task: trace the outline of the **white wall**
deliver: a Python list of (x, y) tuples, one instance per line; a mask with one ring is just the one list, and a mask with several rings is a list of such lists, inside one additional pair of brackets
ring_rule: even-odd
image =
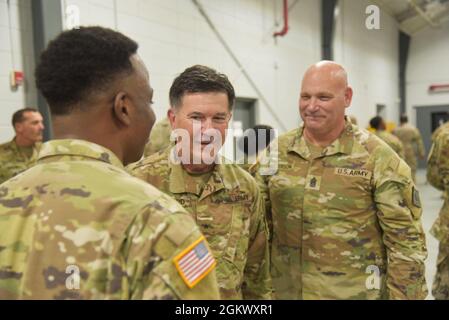
[[(281, 1), (263, 0), (205, 0), (201, 1), (210, 18), (276, 112), (282, 119), (283, 125), (288, 129), (298, 126), (297, 105), (300, 78), (306, 67), (320, 58), (320, 29), (319, 0), (300, 0), (290, 11), (290, 31), (284, 38), (272, 39), (273, 31), (281, 29), (282, 25), (275, 26), (276, 22), (282, 23)], [(139, 42), (140, 47), (139, 51), (150, 72), (150, 81), (155, 90), (155, 109), (158, 117), (163, 117), (168, 106), (168, 90), (175, 76), (193, 64), (205, 64), (227, 74), (234, 86), (238, 97), (258, 98), (256, 94), (209, 27), (194, 5), (190, 0), (132, 0), (128, 1), (98, 0), (64, 0), (63, 4), (76, 4), (80, 9), (82, 25), (102, 24), (119, 30)], [(257, 121), (280, 127), (272, 118), (264, 105), (260, 102)]]
[[(14, 136), (14, 132), (10, 123), (12, 114), (17, 110), (24, 107), (36, 107), (37, 95), (34, 83), (34, 58), (31, 11), (31, 1), (27, 0), (11, 0), (8, 9), (7, 0), (0, 0), (0, 143), (10, 140)], [(14, 70), (23, 71), (25, 76), (25, 84), (15, 91), (10, 88), (10, 73)]]
[(334, 59), (345, 66), (348, 73), (350, 85), (354, 88), (354, 95), (351, 107), (347, 109), (347, 113), (356, 116), (360, 126), (367, 127), (370, 119), (376, 115), (376, 104), (385, 104), (387, 109), (386, 120), (397, 122), (398, 118), (399, 101), (398, 76), (399, 71), (398, 62), (398, 28), (393, 18), (381, 11), (380, 16), (380, 30), (368, 30), (365, 25), (366, 16), (365, 9), (372, 2), (364, 0), (340, 0), (340, 12), (337, 18), (334, 45)]
[[(269, 0), (200, 0), (211, 19), (282, 121), (282, 125), (287, 129), (292, 129), (299, 124), (298, 99), (301, 78), (307, 67), (321, 58), (320, 0), (303, 0), (296, 2), (289, 14), (290, 30), (285, 37), (272, 38), (272, 33), (282, 27), (282, 2)], [(149, 69), (151, 83), (155, 90), (155, 112), (160, 119), (164, 116), (168, 105), (168, 91), (174, 77), (187, 67), (197, 63), (208, 65), (228, 75), (236, 90), (237, 96), (258, 99), (257, 95), (230, 57), (190, 0), (61, 0), (64, 7), (73, 4), (79, 7), (81, 25), (101, 25), (119, 30), (139, 42), (140, 46), (139, 52)], [(393, 19), (385, 14), (381, 14), (381, 30), (366, 30), (365, 25), (365, 8), (371, 2), (364, 0), (340, 0), (341, 8), (336, 30), (334, 50), (335, 60), (345, 65), (349, 74), (349, 80), (355, 91), (353, 103), (347, 112), (356, 115), (361, 125), (365, 127), (370, 117), (374, 116), (376, 103), (387, 105), (388, 120), (397, 120), (398, 101), (397, 29)], [(13, 26), (12, 31), (16, 48), (15, 52), (17, 69), (26, 61), (27, 91), (22, 88), (17, 92), (11, 92), (7, 84), (9, 71), (11, 69), (6, 0), (0, 0), (0, 82), (0, 101), (5, 111), (0, 114), (0, 138), (4, 140), (10, 137), (12, 131), (9, 125), (10, 116), (13, 111), (34, 101), (36, 96), (31, 78), (34, 68), (31, 64), (32, 46), (25, 49), (21, 43), (32, 42), (30, 25), (31, 21), (30, 0), (12, 0)], [(257, 121), (281, 129), (263, 103), (259, 102)], [(28, 15), (29, 19), (18, 19), (22, 15)]]
[(421, 31), (414, 35), (411, 39), (409, 57), (407, 68), (407, 109), (409, 117), (414, 121), (416, 115), (413, 106), (449, 105), (449, 92), (429, 94), (428, 87), (432, 84), (449, 84), (449, 20), (441, 28), (437, 29), (428, 28)]

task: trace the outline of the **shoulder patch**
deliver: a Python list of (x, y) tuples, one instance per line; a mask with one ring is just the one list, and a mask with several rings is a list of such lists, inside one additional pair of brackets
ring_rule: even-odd
[(204, 236), (201, 237), (184, 250), (173, 259), (173, 261), (181, 277), (189, 288), (193, 288), (198, 283), (208, 274), (212, 271), (216, 264), (216, 262), (209, 249), (206, 243)]

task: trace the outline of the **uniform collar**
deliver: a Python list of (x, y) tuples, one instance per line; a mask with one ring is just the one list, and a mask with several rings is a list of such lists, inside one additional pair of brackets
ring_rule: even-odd
[[(336, 154), (340, 153), (345, 154), (350, 154), (352, 150), (353, 142), (353, 126), (350, 122), (345, 115), (345, 127), (341, 135), (333, 142), (328, 146), (324, 148), (322, 153), (320, 157), (330, 156)], [(305, 159), (310, 159), (311, 154), (303, 133), (304, 131), (304, 123), (298, 129), (297, 133), (292, 140), (288, 149), (288, 152), (295, 152), (300, 156)]]
[[(174, 162), (172, 155), (174, 149), (171, 147), (166, 150), (169, 168), (169, 192), (174, 194), (181, 193), (194, 193), (195, 188), (191, 186), (187, 186), (184, 177), (184, 172), (185, 170), (182, 166), (180, 162)], [(224, 170), (224, 164), (218, 162), (214, 167), (207, 182), (204, 187), (202, 194), (198, 196), (200, 196), (200, 200), (210, 195), (211, 194), (227, 188), (229, 189), (231, 188), (225, 177)], [(223, 162), (224, 160), (222, 157), (221, 159)]]
[(47, 162), (58, 161), (56, 158), (51, 157), (60, 156), (74, 156), (82, 158), (92, 159), (108, 163), (117, 167), (124, 168), (122, 163), (113, 152), (106, 148), (97, 144), (83, 140), (75, 139), (58, 139), (45, 142), (42, 146), (38, 156), (38, 161), (45, 161)]
[(16, 137), (15, 137), (10, 141), (10, 145), (16, 154), (20, 154), (25, 160), (26, 158), (27, 160), (28, 156), (26, 156), (22, 150), (27, 150), (25, 149), (32, 150), (31, 155), (28, 159), (36, 159), (38, 155), (38, 152), (42, 144), (43, 143), (38, 142), (31, 146), (27, 147), (22, 147), (18, 145), (17, 146)]

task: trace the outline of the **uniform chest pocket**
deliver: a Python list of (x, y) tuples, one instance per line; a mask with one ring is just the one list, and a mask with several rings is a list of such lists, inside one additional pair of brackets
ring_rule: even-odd
[(368, 211), (373, 208), (374, 204), (372, 196), (371, 177), (373, 172), (361, 169), (337, 168), (326, 168), (323, 173), (319, 202), (323, 204), (329, 210), (329, 214), (341, 212), (346, 216)]
[(198, 205), (196, 219), (199, 226), (209, 243), (216, 259), (225, 259), (232, 262), (234, 261), (237, 250), (247, 249), (249, 240), (250, 212), (249, 213), (250, 203), (243, 201), (232, 202), (231, 199), (221, 199), (217, 201), (211, 201), (204, 205)]

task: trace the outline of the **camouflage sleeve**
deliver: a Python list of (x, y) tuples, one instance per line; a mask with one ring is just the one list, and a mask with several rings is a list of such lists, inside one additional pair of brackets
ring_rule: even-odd
[[(138, 216), (129, 231), (128, 248), (124, 248), (128, 253), (127, 265), (128, 271), (132, 271), (133, 276), (129, 281), (131, 299), (158, 299), (169, 300), (173, 299), (192, 300), (220, 299), (215, 270), (215, 261), (212, 255), (208, 244), (191, 217), (181, 210), (162, 215), (159, 211), (149, 208)], [(181, 267), (184, 262), (182, 257), (198, 253), (200, 261), (191, 267)], [(197, 268), (197, 274), (191, 272), (192, 268)]]
[(446, 134), (442, 134), (440, 140), (439, 138), (440, 150), (441, 150), (439, 156), (439, 167), (444, 189), (447, 193), (449, 190), (449, 133), (444, 133)]
[(269, 237), (267, 225), (265, 217), (264, 201), (256, 185), (256, 193), (251, 211), (252, 213), (251, 220), (249, 246), (247, 260), (244, 272), (244, 281), (242, 289), (243, 298), (247, 300), (262, 299), (272, 299), (272, 287), (271, 283), (269, 250), (268, 239)]
[(425, 235), (421, 223), (421, 217), (422, 211), (418, 192), (411, 178), (410, 168), (401, 159), (385, 153), (378, 160), (379, 164), (375, 170), (375, 190), (374, 197), (378, 212), (379, 225), (383, 231), (383, 242), (386, 247), (388, 260), (386, 280), (388, 299), (424, 299), (427, 294), (424, 261), (428, 255), (425, 244)]
[(449, 133), (441, 133), (437, 138), (435, 144), (439, 154), (436, 161), (434, 162), (429, 159), (428, 170), (434, 173), (439, 179), (441, 188), (445, 193), (446, 198), (438, 216), (431, 229), (431, 233), (440, 243), (440, 249), (449, 243), (449, 202), (447, 198), (449, 194)]
[(440, 151), (440, 145), (438, 139), (432, 143), (432, 144), (427, 161), (427, 165), (426, 176), (428, 182), (434, 187), (440, 190), (444, 190), (444, 184), (442, 179), (442, 175), (440, 175), (439, 167)]

